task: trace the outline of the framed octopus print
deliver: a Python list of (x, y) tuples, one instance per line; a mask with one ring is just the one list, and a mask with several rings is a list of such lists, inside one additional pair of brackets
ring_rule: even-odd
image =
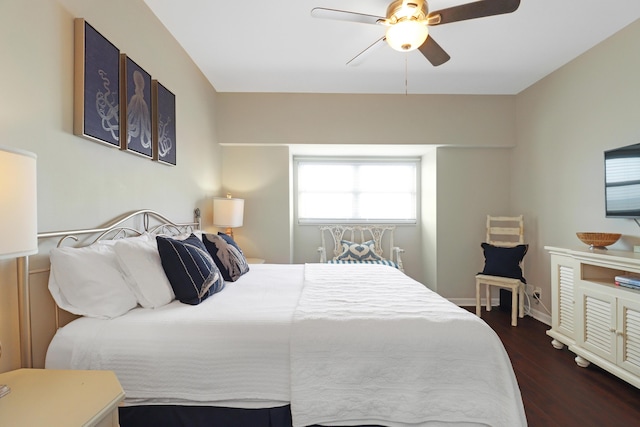
[(176, 166), (176, 116), (175, 95), (164, 86), (156, 80), (152, 81), (152, 101), (154, 153), (154, 160), (169, 165)]
[(120, 50), (110, 42), (93, 27), (82, 18), (75, 18), (74, 23), (74, 116), (74, 134), (115, 147), (120, 147), (120, 111), (119, 107), (120, 95)]
[(122, 68), (121, 73), (122, 77), (121, 100), (121, 141), (120, 148), (127, 151), (152, 159), (153, 155), (151, 112), (151, 76), (125, 54), (121, 54), (121, 60)]

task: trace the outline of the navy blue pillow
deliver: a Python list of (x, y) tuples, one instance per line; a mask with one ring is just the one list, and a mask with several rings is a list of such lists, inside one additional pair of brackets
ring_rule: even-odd
[(218, 232), (217, 235), (224, 239), (227, 243), (233, 246), (237, 249), (242, 253), (242, 251), (233, 238), (227, 234), (222, 232)]
[(526, 283), (520, 264), (528, 250), (528, 245), (524, 244), (511, 247), (500, 247), (492, 245), (488, 243), (482, 243), (481, 246), (484, 251), (485, 261), (485, 265), (483, 270), (480, 274), (519, 279), (524, 283)]
[(163, 268), (178, 300), (186, 304), (197, 305), (210, 296), (224, 289), (224, 282), (218, 269), (203, 243), (192, 233), (186, 240), (177, 240), (157, 235), (156, 239)]
[(235, 281), (244, 274), (249, 271), (249, 266), (241, 250), (234, 244), (229, 243), (225, 237), (232, 239), (226, 235), (210, 235), (206, 234), (202, 236), (204, 244), (220, 271), (225, 281)]

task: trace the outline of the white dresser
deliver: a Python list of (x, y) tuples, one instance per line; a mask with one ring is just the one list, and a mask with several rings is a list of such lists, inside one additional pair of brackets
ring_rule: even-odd
[(552, 345), (560, 350), (565, 344), (576, 356), (576, 363), (580, 366), (585, 367), (593, 363), (626, 381), (640, 388), (640, 290), (630, 289), (614, 285), (614, 276), (630, 274), (640, 276), (640, 254), (636, 253), (610, 250), (570, 249), (551, 247), (544, 247), (551, 254), (552, 328), (546, 333), (553, 338)]

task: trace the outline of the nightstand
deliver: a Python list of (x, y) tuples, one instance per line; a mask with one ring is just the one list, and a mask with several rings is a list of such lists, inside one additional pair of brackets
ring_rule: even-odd
[(6, 384), (11, 388), (11, 392), (0, 399), (0, 426), (38, 426), (59, 427), (78, 426), (113, 427), (119, 426), (118, 405), (124, 398), (124, 392), (114, 373), (110, 371), (29, 369), (20, 369), (0, 374), (0, 384)]
[(260, 258), (246, 258), (248, 264), (264, 264), (265, 262), (265, 260)]

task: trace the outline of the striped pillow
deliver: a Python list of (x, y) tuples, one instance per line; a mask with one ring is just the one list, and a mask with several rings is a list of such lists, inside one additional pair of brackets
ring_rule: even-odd
[(225, 284), (215, 263), (202, 242), (193, 234), (185, 240), (177, 240), (161, 236), (156, 237), (162, 265), (177, 299), (186, 304), (197, 305), (210, 296), (222, 290)]
[(398, 268), (398, 265), (394, 262), (389, 260), (383, 259), (378, 260), (358, 261), (336, 260), (332, 260), (328, 261), (328, 263), (333, 264), (374, 264), (392, 266), (390, 267)]

